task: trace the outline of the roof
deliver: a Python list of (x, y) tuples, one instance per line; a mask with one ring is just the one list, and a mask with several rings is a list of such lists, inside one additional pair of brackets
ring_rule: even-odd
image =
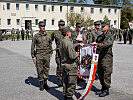
[(64, 5), (69, 6), (79, 6), (92, 7), (97, 7), (110, 8), (116, 8), (120, 9), (123, 7), (116, 5), (106, 5), (98, 4), (94, 4), (80, 3), (69, 2), (65, 2), (51, 1), (37, 0), (1, 0), (0, 2), (17, 2), (26, 3), (30, 3), (43, 4), (47, 4), (58, 5), (62, 5), (66, 6)]

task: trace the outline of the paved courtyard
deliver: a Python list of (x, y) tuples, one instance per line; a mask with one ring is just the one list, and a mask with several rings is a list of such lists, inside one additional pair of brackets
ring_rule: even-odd
[[(8, 40), (6, 41), (0, 41), (0, 100), (63, 100), (62, 90), (62, 86), (60, 89), (57, 85), (57, 79), (55, 75), (56, 69), (56, 65), (54, 56), (55, 52), (53, 54), (50, 66), (50, 72), (49, 79), (48, 83), (51, 88), (50, 90), (46, 91), (40, 91), (39, 88), (39, 83), (37, 79), (37, 76), (36, 69), (32, 61), (30, 54), (31, 40), (27, 40), (14, 41)], [(95, 80), (91, 90), (90, 92), (85, 99), (86, 100), (133, 100), (133, 45), (125, 44), (123, 44), (123, 42), (116, 41), (115, 40), (113, 49), (114, 55), (114, 62), (113, 67), (112, 82), (110, 91), (110, 95), (103, 98), (96, 96), (95, 93), (96, 90), (101, 88), (100, 84), (98, 80)], [(77, 100), (80, 96), (84, 90), (85, 84), (86, 83), (82, 83), (77, 86), (76, 92), (74, 96), (74, 100)], [(53, 48), (55, 48), (55, 44), (53, 42)]]

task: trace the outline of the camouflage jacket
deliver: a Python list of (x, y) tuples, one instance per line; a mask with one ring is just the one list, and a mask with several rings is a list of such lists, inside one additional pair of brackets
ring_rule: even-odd
[(36, 54), (45, 54), (43, 55), (48, 54), (52, 54), (52, 42), (51, 35), (46, 33), (42, 34), (40, 31), (39, 33), (35, 34), (32, 40), (31, 49), (31, 55), (33, 59), (35, 56), (34, 51), (36, 51)]
[(100, 30), (96, 31), (96, 29), (95, 29), (91, 31), (92, 38), (92, 42), (96, 42), (97, 37), (102, 34), (102, 31)]
[(69, 64), (73, 64), (78, 57), (78, 55), (76, 53), (74, 47), (75, 49), (75, 47), (71, 41), (70, 38), (65, 38), (62, 40), (61, 47), (61, 54), (63, 55), (62, 58), (62, 63), (65, 64), (63, 63)]
[(86, 45), (87, 41), (87, 32), (85, 31), (81, 31), (80, 34), (82, 34), (82, 39), (84, 40), (80, 41), (76, 40), (77, 36), (78, 36), (78, 32), (77, 31), (73, 31), (71, 35), (71, 38), (74, 44), (77, 43), (85, 43)]
[(54, 38), (55, 40), (55, 41), (57, 48), (60, 48), (60, 44), (63, 38), (62, 32), (59, 30), (57, 30), (53, 32), (51, 36), (53, 42)]
[(99, 35), (96, 41), (98, 44), (97, 49), (97, 53), (98, 53), (101, 55), (99, 56), (102, 60), (102, 58), (107, 57), (113, 57), (112, 48), (114, 41), (114, 35), (109, 31), (105, 34), (103, 34)]

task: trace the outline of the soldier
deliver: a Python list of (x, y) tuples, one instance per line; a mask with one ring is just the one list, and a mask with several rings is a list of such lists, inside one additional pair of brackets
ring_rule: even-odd
[(2, 31), (0, 29), (0, 41), (2, 41)]
[(32, 40), (33, 38), (33, 32), (32, 28), (30, 32), (31, 38)]
[(24, 40), (25, 30), (24, 32), (23, 27), (21, 31), (22, 40)]
[[(52, 42), (55, 38), (56, 47), (59, 48), (60, 48), (60, 44), (63, 38), (62, 31), (62, 29), (65, 25), (65, 21), (61, 20), (58, 22), (58, 24), (59, 30), (54, 31), (51, 36), (52, 40)], [(60, 50), (56, 50), (56, 56), (55, 57), (57, 58), (55, 58), (57, 65), (56, 75), (58, 79), (58, 83), (57, 83), (59, 87), (62, 86), (62, 72), (61, 61), (61, 57)]]
[(27, 28), (26, 33), (26, 41), (28, 39), (29, 41), (29, 30)]
[(113, 57), (112, 48), (114, 40), (114, 36), (109, 30), (109, 24), (111, 23), (103, 21), (101, 24), (102, 28), (102, 32), (104, 32), (100, 35), (99, 35), (96, 41), (98, 43), (97, 46), (98, 44), (97, 49), (97, 53), (99, 53), (98, 69), (98, 74), (100, 82), (102, 86), (102, 89), (101, 90), (96, 92), (96, 95), (99, 95), (99, 97), (103, 97), (109, 95), (109, 90), (111, 83), (111, 77), (113, 66)]
[(81, 30), (82, 24), (78, 22), (76, 24), (76, 29), (73, 33), (72, 31), (72, 36), (71, 37), (74, 44), (77, 43), (87, 43), (87, 38), (86, 37), (87, 33), (86, 32)]
[(118, 30), (119, 34), (119, 41), (123, 40), (122, 39), (122, 30), (120, 29)]
[[(78, 60), (78, 55), (76, 53), (74, 49), (75, 47), (71, 41), (70, 39), (71, 35), (70, 29), (69, 27), (65, 27), (64, 29), (63, 27), (62, 33), (64, 37), (63, 41), (62, 39), (61, 48), (61, 53), (63, 56), (62, 55), (62, 60), (63, 74), (62, 72), (63, 76), (62, 74), (63, 80), (63, 90), (64, 100), (73, 100), (72, 96), (74, 95), (76, 87), (77, 77), (77, 73), (78, 69), (76, 64), (77, 58)], [(82, 46), (85, 44), (79, 44)]]
[(94, 28), (91, 32), (92, 37), (92, 41), (90, 42), (96, 42), (97, 37), (102, 34), (102, 30), (101, 32), (100, 27), (101, 22), (99, 21), (95, 21), (94, 24)]
[(15, 32), (14, 28), (12, 28), (11, 33), (12, 37), (12, 41), (15, 41)]
[(129, 40), (129, 44), (132, 44), (132, 40), (133, 30), (131, 29), (129, 29), (128, 36)]
[[(44, 89), (48, 90), (50, 89), (48, 85), (47, 86), (47, 81), (49, 73), (49, 68), (50, 70), (49, 64), (50, 66), (50, 59), (52, 54), (51, 50), (52, 52), (52, 42), (51, 35), (46, 33), (45, 30), (45, 25), (43, 21), (40, 21), (39, 24), (39, 29), (40, 29), (39, 33), (35, 34), (32, 40), (31, 50), (31, 54), (33, 61), (36, 65), (38, 77), (40, 84), (40, 90), (43, 91)], [(36, 56), (35, 54), (34, 52), (36, 52)]]
[(16, 32), (17, 36), (17, 41), (19, 41), (19, 40), (20, 36), (19, 38), (20, 32), (18, 28)]
[(124, 44), (126, 44), (127, 40), (127, 34), (128, 32), (125, 28), (123, 34)]

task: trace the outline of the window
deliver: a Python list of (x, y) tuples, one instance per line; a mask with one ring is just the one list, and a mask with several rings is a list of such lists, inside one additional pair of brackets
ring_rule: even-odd
[(19, 10), (19, 4), (16, 4), (16, 10)]
[(70, 10), (72, 12), (74, 12), (74, 7), (71, 7)]
[(54, 11), (54, 7), (53, 5), (51, 10)]
[(46, 5), (43, 5), (43, 11), (46, 11)]
[(44, 19), (44, 23), (46, 26), (46, 19)]
[(108, 14), (112, 13), (111, 12), (111, 9), (108, 9)]
[(11, 25), (11, 19), (7, 19), (7, 25)]
[(81, 7), (81, 12), (84, 12), (84, 7)]
[(64, 7), (60, 6), (60, 12), (62, 12), (62, 8)]
[(0, 20), (0, 26), (1, 24), (1, 18)]
[(10, 3), (7, 3), (7, 10), (10, 10)]
[(20, 19), (16, 19), (17, 26), (18, 25), (20, 25)]
[(26, 10), (29, 10), (29, 4), (26, 4)]
[(117, 9), (114, 9), (114, 14), (117, 14)]
[(54, 25), (54, 19), (52, 19), (52, 25)]
[(35, 19), (35, 25), (38, 25), (38, 19)]
[(94, 8), (91, 8), (91, 14), (95, 13), (94, 12)]
[(114, 25), (118, 24), (117, 23), (117, 20), (114, 20)]
[(101, 14), (103, 9), (101, 8), (100, 8), (99, 11)]
[(35, 10), (38, 11), (38, 5), (35, 5)]

